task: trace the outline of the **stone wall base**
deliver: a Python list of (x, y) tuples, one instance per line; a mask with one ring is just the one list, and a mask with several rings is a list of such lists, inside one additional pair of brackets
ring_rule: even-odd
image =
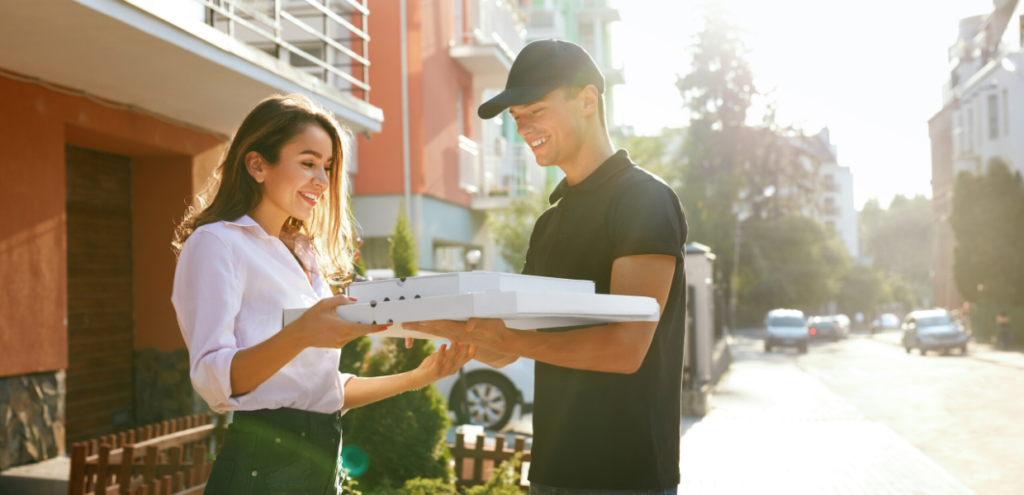
[(0, 377), (0, 470), (65, 455), (65, 375), (63, 371), (56, 371), (4, 377)]
[(203, 399), (196, 393), (191, 385), (189, 355), (187, 350), (163, 351), (152, 349), (145, 349), (134, 352), (134, 413), (136, 425), (142, 425), (208, 412), (209, 408)]

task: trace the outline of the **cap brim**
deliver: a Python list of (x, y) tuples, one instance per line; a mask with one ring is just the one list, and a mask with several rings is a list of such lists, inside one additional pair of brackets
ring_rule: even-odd
[(478, 109), (478, 116), (483, 119), (491, 119), (498, 115), (503, 111), (511, 106), (521, 105), (533, 102), (542, 98), (549, 93), (559, 88), (561, 86), (520, 86), (506, 89), (486, 102), (480, 105)]

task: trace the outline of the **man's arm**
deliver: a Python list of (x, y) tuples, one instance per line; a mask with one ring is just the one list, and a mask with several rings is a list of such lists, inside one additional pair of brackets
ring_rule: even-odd
[[(563, 367), (586, 370), (628, 374), (636, 372), (641, 366), (653, 339), (658, 322), (624, 322), (557, 333), (532, 332), (508, 329), (501, 320), (475, 320), (465, 323), (445, 321), (423, 322), (405, 325), (410, 328), (447, 338), (453, 341), (472, 344), (479, 347), (477, 359), (495, 365), (483, 359), (493, 358), (499, 364), (511, 359), (510, 363), (520, 356)], [(613, 263), (610, 293), (614, 294), (653, 297), (663, 310), (670, 291), (677, 259), (668, 255), (639, 255), (619, 258)]]

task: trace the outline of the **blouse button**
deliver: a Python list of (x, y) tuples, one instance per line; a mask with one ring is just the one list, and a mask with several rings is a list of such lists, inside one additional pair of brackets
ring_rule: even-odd
[(305, 432), (301, 432), (301, 436), (303, 437), (305, 436)]
[(253, 471), (252, 474), (253, 477), (256, 477), (258, 473), (256, 472), (258, 471)]
[(281, 439), (280, 438), (276, 438), (275, 441), (277, 443), (281, 443)]

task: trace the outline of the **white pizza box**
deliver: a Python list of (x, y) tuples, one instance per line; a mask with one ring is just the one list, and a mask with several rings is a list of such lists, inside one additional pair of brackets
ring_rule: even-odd
[[(597, 325), (615, 322), (640, 321), (659, 321), (660, 308), (656, 300), (648, 297), (563, 292), (517, 291), (497, 291), (415, 298), (401, 300), (362, 302), (338, 307), (337, 315), (347, 321), (374, 324), (395, 323), (389, 330), (375, 334), (384, 337), (433, 339), (437, 337), (406, 329), (401, 324), (407, 322), (438, 320), (466, 321), (470, 318), (487, 318), (502, 319), (509, 328), (524, 330), (586, 325)], [(299, 317), (307, 308), (285, 310), (283, 324), (287, 325)]]
[(590, 281), (479, 271), (428, 275), (405, 278), (353, 283), (348, 290), (348, 295), (361, 302), (379, 302), (497, 291), (526, 291), (595, 294), (594, 282)]

